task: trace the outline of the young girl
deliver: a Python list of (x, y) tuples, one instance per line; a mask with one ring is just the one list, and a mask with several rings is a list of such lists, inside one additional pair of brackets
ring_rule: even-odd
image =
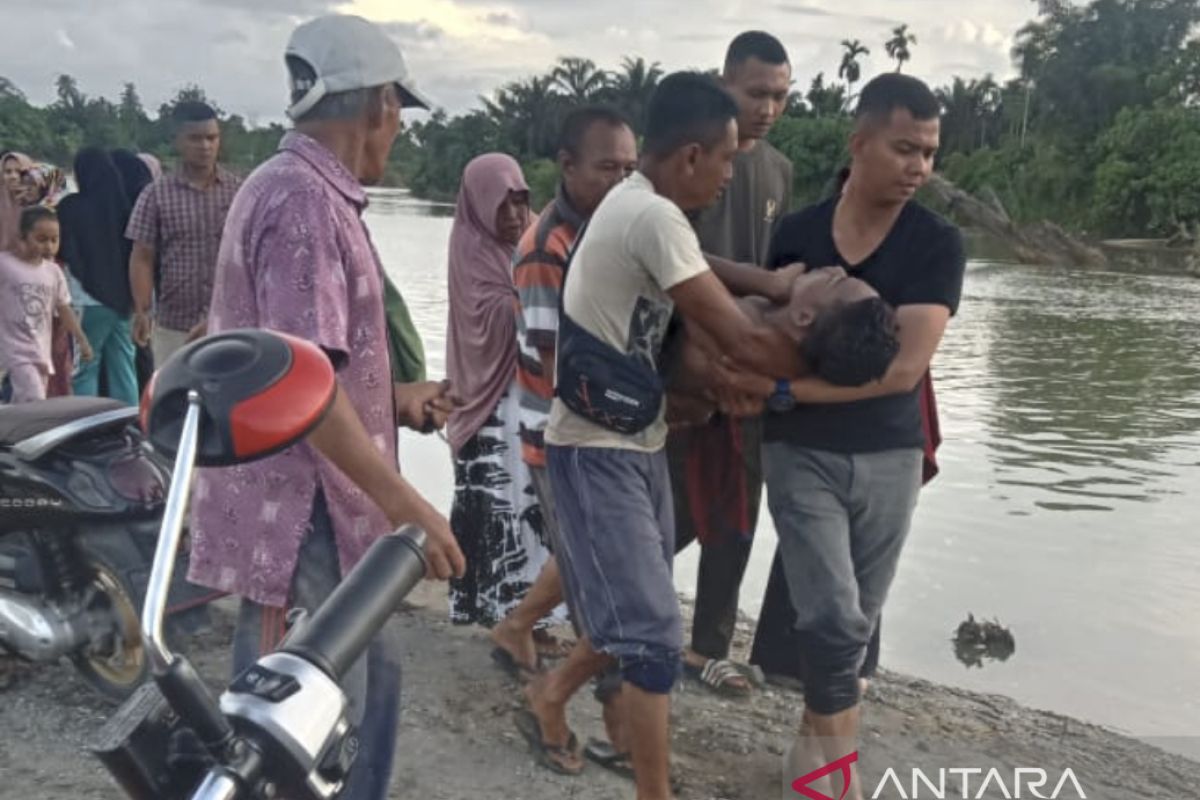
[(59, 317), (70, 334), (75, 338), (83, 360), (90, 361), (93, 356), (91, 347), (70, 305), (70, 298), (64, 273), (52, 260), (57, 254), (59, 243), (59, 225), (54, 211), (40, 206), (25, 208), (21, 213), (16, 253), (0, 253), (0, 370), (7, 370), (12, 389), (12, 404), (45, 399), (48, 378), (54, 372), (51, 357), (51, 327), (54, 316)]

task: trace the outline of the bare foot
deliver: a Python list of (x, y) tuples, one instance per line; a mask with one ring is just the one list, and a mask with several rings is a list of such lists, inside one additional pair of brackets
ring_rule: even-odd
[(528, 683), (522, 690), (529, 709), (536, 718), (545, 744), (566, 748), (571, 746), (571, 734), (566, 717), (566, 704), (558, 703), (548, 697), (547, 688), (548, 680), (545, 675), (540, 675)]
[(521, 629), (507, 617), (492, 627), (489, 633), (489, 638), (495, 646), (509, 653), (517, 664), (531, 672), (537, 672), (539, 664), (539, 660), (533, 637), (532, 631)]

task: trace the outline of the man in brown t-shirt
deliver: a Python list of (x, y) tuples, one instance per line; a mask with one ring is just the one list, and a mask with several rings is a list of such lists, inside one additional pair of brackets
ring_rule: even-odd
[[(684, 427), (672, 430), (667, 445), (675, 504), (677, 552), (699, 536), (702, 542), (691, 645), (684, 655), (685, 669), (720, 694), (745, 695), (751, 690), (747, 679), (727, 661), (736, 618), (740, 584), (748, 561), (762, 493), (761, 424), (758, 418), (739, 420), (717, 417), (704, 428)], [(692, 220), (705, 253), (730, 260), (764, 266), (777, 221), (789, 210), (793, 172), (791, 162), (764, 139), (783, 111), (791, 85), (791, 68), (786, 51), (777, 38), (760, 31), (748, 31), (736, 37), (728, 47), (721, 82), (738, 103), (739, 151), (733, 164), (733, 178), (718, 202)], [(731, 448), (742, 456), (731, 463), (727, 484), (732, 490), (717, 498), (691, 498), (686, 478), (688, 463), (715, 455), (714, 445), (726, 441), (729, 446), (716, 448), (725, 453)], [(692, 508), (704, 508), (703, 519), (696, 520)]]

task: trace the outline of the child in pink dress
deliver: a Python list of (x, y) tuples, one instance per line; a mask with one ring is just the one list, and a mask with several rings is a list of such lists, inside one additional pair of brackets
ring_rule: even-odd
[(51, 333), (53, 318), (58, 317), (77, 342), (82, 360), (91, 360), (93, 352), (70, 305), (70, 297), (63, 271), (53, 262), (59, 243), (59, 227), (55, 212), (37, 205), (21, 212), (18, 241), (14, 253), (0, 252), (0, 370), (6, 370), (12, 387), (12, 404), (45, 399), (48, 379), (54, 371), (51, 355)]

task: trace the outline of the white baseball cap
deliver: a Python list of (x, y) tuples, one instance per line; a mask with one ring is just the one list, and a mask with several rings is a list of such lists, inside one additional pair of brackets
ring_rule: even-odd
[(306, 92), (286, 110), (287, 115), (294, 120), (302, 116), (328, 95), (392, 84), (396, 85), (402, 106), (431, 109), (432, 103), (417, 90), (409, 75), (402, 53), (394, 41), (378, 26), (361, 17), (352, 15), (326, 15), (302, 24), (293, 31), (284, 54), (300, 59), (312, 68), (316, 76), (315, 81), (293, 81), (293, 97), (296, 91)]

